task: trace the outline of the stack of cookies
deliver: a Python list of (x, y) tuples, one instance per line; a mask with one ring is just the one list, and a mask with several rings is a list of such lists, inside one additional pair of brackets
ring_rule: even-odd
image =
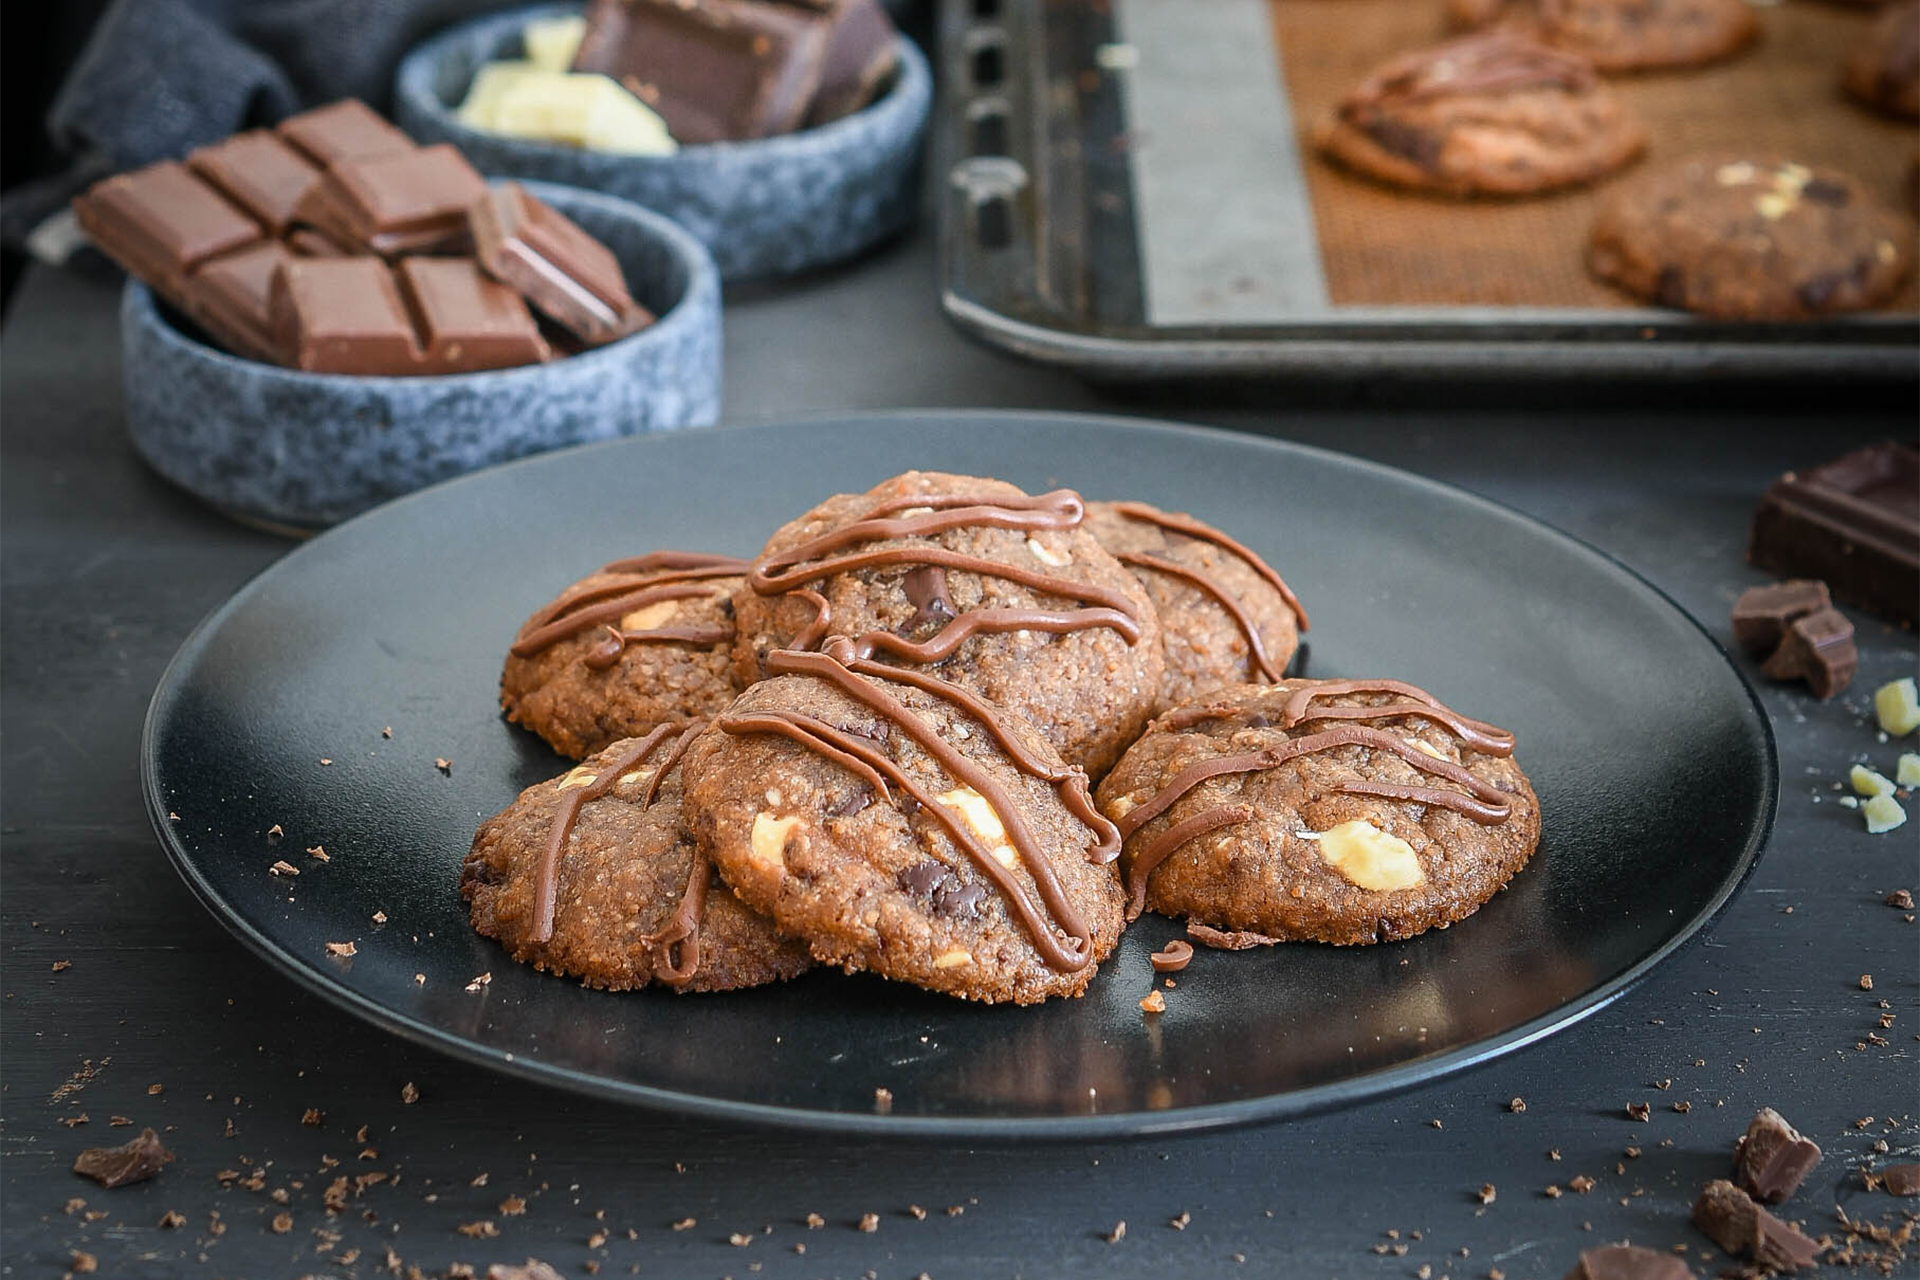
[(879, 975), (970, 1000), (1024, 1003), (1081, 994), (1130, 921), (1149, 909), (1187, 919), (1194, 940), (1228, 949), (1291, 940), (1356, 945), (1404, 938), (1470, 915), (1528, 861), (1539, 835), (1539, 807), (1506, 734), (1397, 679), (1313, 680), (1287, 675), (1308, 617), (1279, 574), (1248, 547), (1196, 519), (1136, 502), (1087, 502), (1070, 489), (1032, 495), (1000, 480), (911, 471), (861, 494), (835, 495), (777, 531), (755, 560), (665, 551), (606, 565), (530, 617), (510, 647), (501, 685), (506, 715), (581, 764), (531, 789), (481, 827), (461, 873), (474, 927), (522, 961), (608, 989), (728, 990), (790, 977), (817, 963)]

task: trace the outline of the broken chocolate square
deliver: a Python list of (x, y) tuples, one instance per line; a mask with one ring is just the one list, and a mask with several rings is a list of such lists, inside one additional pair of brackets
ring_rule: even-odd
[(1733, 1153), (1738, 1184), (1756, 1199), (1766, 1203), (1779, 1203), (1792, 1196), (1822, 1157), (1820, 1146), (1804, 1137), (1772, 1108), (1763, 1108), (1754, 1118), (1745, 1134), (1737, 1142)]
[(111, 1189), (151, 1178), (176, 1157), (162, 1146), (154, 1129), (146, 1128), (135, 1138), (121, 1146), (109, 1148), (90, 1148), (82, 1151), (73, 1164), (73, 1172), (95, 1179), (104, 1187)]
[(1770, 1214), (1731, 1181), (1715, 1180), (1706, 1185), (1692, 1210), (1693, 1223), (1730, 1254), (1748, 1257), (1763, 1266), (1779, 1270), (1794, 1270), (1814, 1265), (1821, 1246), (1788, 1223)]

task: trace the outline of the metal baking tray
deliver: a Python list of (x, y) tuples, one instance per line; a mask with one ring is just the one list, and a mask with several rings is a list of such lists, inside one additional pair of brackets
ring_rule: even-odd
[(1273, 37), (1272, 0), (944, 0), (938, 20), (943, 97), (936, 111), (943, 307), (961, 328), (1018, 354), (1106, 379), (1386, 374), (1507, 378), (1631, 375), (1639, 379), (1838, 375), (1912, 379), (1920, 375), (1920, 317), (1876, 312), (1815, 323), (1731, 323), (1632, 306), (1342, 306), (1328, 301), (1302, 150)]

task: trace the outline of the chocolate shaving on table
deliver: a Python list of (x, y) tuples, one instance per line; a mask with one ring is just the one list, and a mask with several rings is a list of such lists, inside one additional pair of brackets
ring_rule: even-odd
[(94, 1179), (106, 1188), (111, 1189), (151, 1178), (175, 1159), (175, 1155), (163, 1147), (154, 1129), (145, 1128), (139, 1135), (121, 1146), (106, 1148), (90, 1148), (81, 1152), (74, 1161), (73, 1172)]
[(1187, 927), (1188, 937), (1199, 944), (1213, 949), (1237, 951), (1278, 944), (1281, 939), (1251, 931), (1239, 931), (1223, 930), (1189, 920)]
[(1772, 1108), (1762, 1108), (1733, 1148), (1737, 1183), (1758, 1200), (1769, 1203), (1778, 1203), (1790, 1198), (1820, 1160), (1822, 1153), (1818, 1145), (1807, 1139)]
[(1186, 514), (1160, 511), (1142, 503), (1126, 501), (1108, 503), (1109, 509), (1129, 518), (1152, 524), (1165, 530), (1210, 543), (1240, 559), (1280, 595), (1295, 617), (1299, 631), (1309, 630), (1308, 617), (1299, 600), (1277, 572), (1255, 552), (1229, 535)]
[[(864, 659), (880, 653), (922, 665), (943, 661), (974, 635), (1026, 630), (1066, 633), (1103, 626), (1117, 631), (1131, 645), (1140, 639), (1140, 619), (1136, 604), (1120, 590), (1082, 583), (946, 548), (930, 542), (849, 552), (860, 543), (933, 536), (954, 529), (983, 526), (1030, 532), (1073, 529), (1084, 519), (1084, 501), (1069, 489), (1040, 495), (989, 499), (966, 493), (908, 495), (875, 505), (863, 518), (757, 561), (748, 575), (749, 586), (764, 597), (797, 594), (816, 603), (817, 617), (789, 646), (796, 649), (813, 648), (827, 635), (831, 624), (826, 598), (805, 588), (837, 574), (877, 567), (910, 566), (915, 573), (934, 568), (942, 571), (957, 570), (1014, 582), (1039, 592), (1072, 600), (1085, 607), (1067, 610), (1008, 608), (978, 609), (958, 613), (925, 642), (914, 642), (889, 632), (870, 631), (854, 638), (855, 652)], [(923, 613), (945, 592), (934, 593), (924, 577), (912, 590), (926, 592), (929, 604), (915, 607)]]
[(1821, 1247), (1790, 1224), (1770, 1214), (1731, 1181), (1715, 1180), (1706, 1185), (1692, 1210), (1693, 1223), (1730, 1254), (1748, 1257), (1760, 1265), (1779, 1270), (1793, 1270), (1814, 1265)]
[(979, 794), (995, 812), (1039, 893), (1038, 905), (972, 829), (869, 738), (798, 712), (774, 711), (722, 715), (716, 726), (728, 733), (770, 732), (780, 734), (857, 773), (882, 797), (909, 796), (943, 828), (1001, 894), (1046, 964), (1060, 972), (1074, 972), (1092, 963), (1092, 933), (1070, 901), (1012, 797), (990, 773), (965, 756), (876, 682), (906, 683), (956, 705), (986, 728), (1020, 772), (1054, 787), (1064, 805), (1093, 832), (1092, 859), (1109, 862), (1119, 849), (1118, 831), (1093, 808), (1084, 772), (1076, 767), (1052, 765), (1026, 747), (992, 706), (965, 690), (929, 675), (888, 667), (860, 655), (853, 640), (835, 636), (822, 653), (777, 649), (766, 659), (770, 675), (797, 674), (818, 677), (903, 731), (933, 757), (952, 781)]
[(612, 562), (600, 570), (616, 580), (570, 591), (536, 612), (524, 625), (509, 651), (514, 657), (531, 657), (566, 639), (597, 627), (606, 630), (609, 637), (587, 655), (585, 661), (592, 669), (604, 669), (616, 663), (627, 645), (635, 643), (681, 642), (702, 646), (718, 644), (733, 638), (731, 627), (677, 627), (625, 630), (615, 625), (624, 617), (653, 603), (710, 596), (713, 587), (699, 584), (708, 579), (743, 576), (751, 566), (743, 559), (703, 553), (668, 551)]

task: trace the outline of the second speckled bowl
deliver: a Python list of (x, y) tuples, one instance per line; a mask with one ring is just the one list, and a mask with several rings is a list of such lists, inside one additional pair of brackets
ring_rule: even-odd
[(579, 6), (562, 4), (514, 10), (455, 26), (412, 51), (398, 68), (394, 107), (399, 125), (422, 144), (445, 141), (455, 144), (483, 173), (554, 181), (617, 195), (670, 216), (706, 243), (726, 281), (785, 275), (848, 258), (911, 225), (919, 203), (918, 159), (931, 101), (931, 75), (924, 57), (908, 38), (898, 40), (898, 68), (890, 88), (868, 108), (830, 124), (774, 138), (689, 146), (665, 158), (612, 154), (495, 134), (469, 127), (454, 115), (480, 65), (488, 61), (523, 56), (522, 31), (528, 20), (579, 12)]

